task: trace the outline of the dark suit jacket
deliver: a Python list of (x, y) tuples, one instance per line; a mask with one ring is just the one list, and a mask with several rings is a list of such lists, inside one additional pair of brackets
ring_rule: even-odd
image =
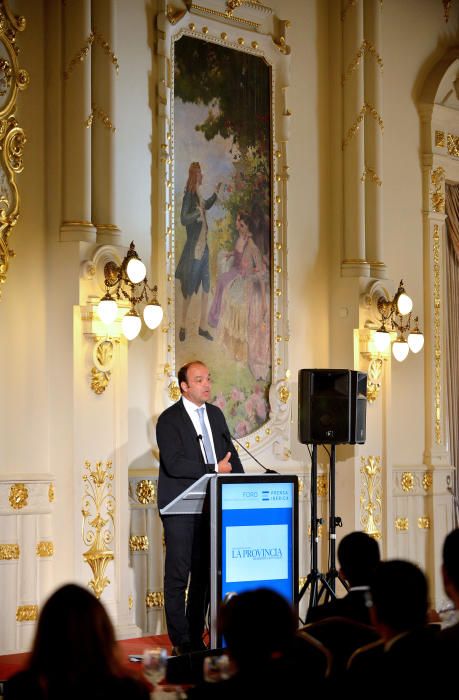
[[(206, 473), (215, 469), (215, 465), (206, 465), (203, 458), (200, 444), (193, 424), (183, 404), (182, 398), (179, 401), (168, 408), (159, 416), (156, 432), (160, 455), (160, 464), (158, 486), (158, 505), (159, 509), (164, 507)], [(206, 408), (212, 433), (217, 461), (223, 459), (228, 451), (231, 451), (231, 464), (233, 473), (243, 473), (243, 468), (239, 457), (231, 441), (228, 427), (222, 411), (217, 407), (207, 403)]]
[(369, 625), (371, 624), (369, 609), (366, 600), (368, 592), (360, 590), (351, 590), (342, 598), (333, 599), (329, 602), (309, 609), (307, 614), (306, 623), (313, 622), (327, 618), (337, 616), (349, 618), (363, 623)]

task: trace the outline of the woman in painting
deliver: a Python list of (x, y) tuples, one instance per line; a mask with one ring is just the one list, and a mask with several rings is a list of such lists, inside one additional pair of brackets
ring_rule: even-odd
[(231, 267), (218, 278), (216, 291), (210, 311), (208, 321), (210, 326), (217, 329), (219, 340), (236, 360), (247, 364), (255, 380), (266, 380), (269, 371), (270, 339), (268, 298), (267, 300), (268, 273), (258, 246), (254, 242), (251, 230), (251, 218), (247, 212), (239, 211), (236, 218), (236, 226), (238, 235), (233, 251), (229, 255), (232, 260)]

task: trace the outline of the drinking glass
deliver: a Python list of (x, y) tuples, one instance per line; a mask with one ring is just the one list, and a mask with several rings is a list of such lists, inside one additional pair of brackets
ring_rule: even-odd
[(156, 685), (164, 679), (166, 675), (168, 654), (166, 649), (162, 647), (152, 647), (144, 650), (143, 659), (143, 667), (146, 678), (154, 685)]

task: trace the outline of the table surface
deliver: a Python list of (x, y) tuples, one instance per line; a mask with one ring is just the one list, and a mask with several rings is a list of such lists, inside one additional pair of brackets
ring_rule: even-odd
[[(127, 666), (131, 669), (136, 666), (139, 666), (139, 673), (141, 670), (141, 665), (129, 661), (129, 655), (134, 654), (142, 654), (147, 647), (160, 646), (167, 648), (169, 655), (171, 651), (171, 644), (168, 635), (147, 636), (117, 641), (122, 651), (123, 658)], [(28, 652), (3, 655), (0, 655), (0, 681), (5, 681), (12, 675), (23, 668), (29, 656)]]

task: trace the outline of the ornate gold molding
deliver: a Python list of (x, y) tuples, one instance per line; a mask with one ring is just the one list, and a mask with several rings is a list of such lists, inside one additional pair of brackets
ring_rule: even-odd
[(444, 189), (445, 171), (443, 167), (439, 166), (431, 172), (431, 181), (433, 188), (430, 194), (431, 196), (431, 202), (433, 211), (438, 213), (439, 212), (444, 213), (445, 209), (445, 196)]
[(382, 119), (375, 107), (370, 104), (365, 102), (361, 109), (352, 126), (348, 130), (345, 139), (343, 140), (342, 147), (343, 150), (350, 142), (355, 135), (360, 129), (360, 125), (364, 119), (365, 115), (368, 114), (377, 122), (382, 132), (384, 131), (384, 124)]
[(447, 150), (448, 154), (454, 157), (459, 157), (459, 136), (454, 135), (448, 132), (447, 137)]
[(28, 499), (29, 493), (27, 488), (24, 483), (15, 483), (10, 487), (9, 500), (11, 507), (16, 510), (19, 510), (28, 505)]
[(85, 461), (85, 469), (89, 472), (82, 477), (85, 490), (83, 497), (82, 512), (83, 517), (82, 526), (82, 535), (83, 541), (89, 548), (83, 555), (84, 560), (88, 563), (93, 573), (93, 577), (88, 584), (93, 590), (98, 599), (110, 581), (105, 575), (107, 564), (115, 558), (112, 550), (108, 549), (108, 545), (113, 541), (115, 525), (114, 523), (115, 499), (112, 493), (112, 482), (114, 477), (112, 471), (112, 461), (107, 461), (104, 468), (101, 461), (96, 462), (95, 468), (91, 468), (91, 462)]
[(381, 388), (381, 381), (383, 365), (383, 359), (379, 358), (372, 358), (369, 363), (367, 377), (367, 401), (372, 404), (376, 399)]
[(116, 133), (116, 128), (111, 121), (108, 115), (93, 102), (91, 112), (85, 121), (86, 128), (90, 128), (93, 124), (95, 116), (102, 122), (103, 126), (113, 133)]
[(353, 60), (349, 65), (345, 73), (342, 77), (342, 82), (343, 86), (346, 81), (352, 74), (356, 70), (360, 63), (363, 56), (367, 53), (373, 56), (382, 72), (383, 69), (383, 62), (381, 57), (374, 46), (370, 41), (364, 40), (363, 41)]
[(90, 34), (81, 48), (71, 60), (68, 67), (64, 72), (64, 80), (68, 80), (75, 67), (81, 64), (87, 57), (92, 46), (95, 42), (100, 45), (113, 64), (117, 74), (119, 71), (119, 66), (117, 57), (110, 48), (110, 46), (101, 33), (96, 30), (90, 33)]
[(444, 11), (444, 18), (446, 23), (447, 23), (449, 19), (449, 15), (450, 7), (452, 3), (452, 0), (442, 0)]
[(288, 403), (290, 396), (290, 391), (287, 385), (283, 384), (279, 387), (278, 392), (279, 400), (284, 404)]
[(26, 89), (29, 83), (28, 71), (19, 68), (18, 61), (19, 50), (16, 44), (16, 32), (25, 30), (26, 22), (24, 17), (13, 15), (7, 1), (3, 0), (0, 4), (0, 44), (2, 48), (2, 57), (0, 61), (0, 285), (5, 283), (10, 259), (15, 255), (14, 250), (9, 247), (9, 238), (18, 221), (20, 200), (15, 178), (23, 169), (23, 151), (26, 140), (25, 132), (18, 124), (15, 115), (18, 91)]
[(144, 535), (132, 535), (129, 539), (129, 547), (131, 551), (148, 551), (149, 547), (149, 543), (148, 536)]
[(369, 167), (365, 167), (365, 168), (360, 179), (362, 183), (366, 181), (367, 177), (368, 178), (374, 183), (378, 186), (382, 186), (382, 181), (373, 169)]
[(434, 418), (435, 422), (435, 442), (440, 445), (442, 440), (441, 435), (441, 322), (440, 307), (441, 303), (440, 296), (440, 238), (439, 225), (435, 223), (433, 235), (433, 290), (434, 324), (434, 357), (435, 375), (434, 390), (435, 412)]
[(37, 543), (36, 550), (36, 555), (39, 557), (52, 557), (54, 554), (54, 546), (53, 542), (49, 541), (41, 541)]
[(435, 131), (435, 147), (442, 148), (446, 147), (445, 146), (445, 132), (436, 130), (438, 131)]
[(366, 458), (361, 456), (361, 467), (360, 472), (362, 478), (360, 492), (360, 522), (365, 532), (377, 539), (381, 539), (382, 507), (382, 483), (381, 476), (382, 470), (379, 456), (369, 456)]
[(164, 608), (164, 593), (161, 591), (155, 592), (147, 592), (145, 600), (146, 608)]
[(97, 338), (93, 351), (93, 356), (94, 366), (91, 370), (91, 388), (94, 393), (101, 395), (105, 390), (110, 382), (111, 372), (114, 362), (114, 356), (115, 342), (120, 342), (116, 339), (106, 337), (104, 338)]
[(23, 605), (17, 607), (16, 614), (16, 621), (20, 622), (24, 622), (35, 621), (38, 619), (38, 605)]
[(430, 529), (431, 527), (431, 521), (429, 516), (421, 516), (423, 517), (419, 517), (417, 522), (419, 530), (420, 529)]
[(414, 486), (414, 476), (412, 472), (403, 472), (401, 478), (401, 484), (403, 491), (408, 492), (413, 490)]
[(431, 488), (433, 483), (433, 475), (431, 471), (426, 471), (423, 476), (422, 480), (422, 484), (424, 491), (428, 492)]
[(0, 561), (11, 560), (15, 560), (19, 559), (20, 555), (20, 549), (19, 544), (0, 544)]
[(327, 475), (319, 475), (317, 478), (317, 496), (322, 497), (323, 497), (327, 496), (328, 492), (328, 479)]
[(400, 517), (395, 520), (395, 526), (396, 530), (401, 531), (399, 532), (408, 531), (409, 527), (409, 523), (408, 518), (402, 517)]
[(54, 502), (55, 498), (55, 487), (53, 483), (52, 482), (49, 486), (48, 491), (48, 500), (50, 503)]
[(156, 485), (150, 480), (142, 480), (137, 483), (136, 490), (136, 495), (139, 502), (144, 505), (153, 503), (156, 499)]

